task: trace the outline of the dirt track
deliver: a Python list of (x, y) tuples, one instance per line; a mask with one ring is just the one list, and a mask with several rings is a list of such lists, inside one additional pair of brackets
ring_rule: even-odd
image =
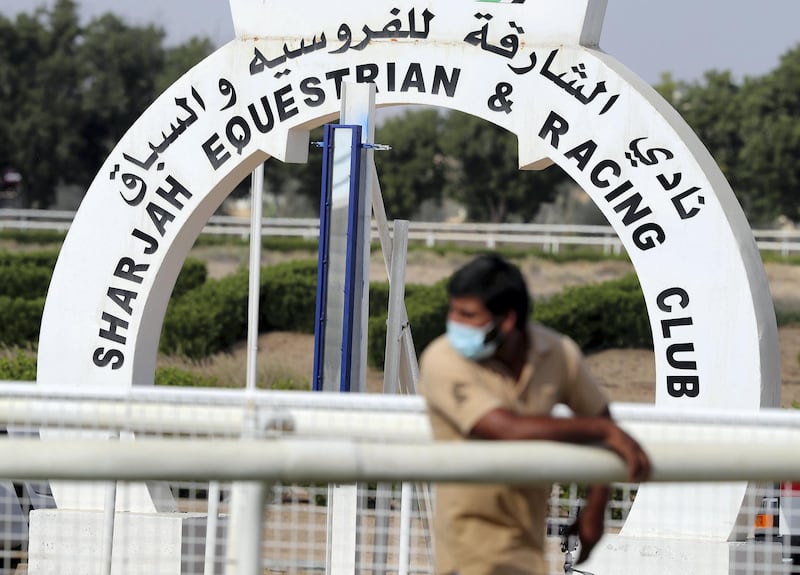
[[(607, 390), (613, 401), (653, 403), (655, 394), (655, 367), (653, 353), (647, 350), (607, 350), (589, 356), (587, 360), (592, 371)], [(582, 262), (559, 264), (536, 258), (528, 258), (519, 264), (535, 296), (546, 296), (559, 292), (565, 287), (609, 280), (631, 273), (633, 269), (629, 263), (620, 261)], [(309, 382), (313, 363), (313, 336), (299, 334), (273, 333), (262, 336), (260, 348), (262, 352), (260, 372), (269, 371)], [(800, 326), (791, 326), (780, 329), (782, 384), (782, 407), (789, 407), (796, 401), (800, 406)], [(458, 254), (441, 255), (425, 251), (409, 252), (406, 274), (407, 283), (431, 284), (450, 275), (455, 269), (468, 260), (469, 256)], [(766, 264), (767, 274), (774, 301), (781, 305), (800, 309), (800, 266), (776, 264)], [(244, 263), (233, 257), (215, 257), (211, 254), (204, 254), (209, 261), (210, 276), (221, 276)], [(245, 361), (236, 355), (245, 353), (241, 350), (225, 357), (225, 379), (229, 379), (230, 372), (240, 370), (243, 382)], [(374, 255), (371, 264), (371, 280), (384, 281), (387, 277), (381, 256)], [(382, 387), (382, 374), (371, 370), (368, 375), (368, 389), (378, 392)], [(266, 254), (264, 264), (268, 265), (295, 258), (297, 254)]]

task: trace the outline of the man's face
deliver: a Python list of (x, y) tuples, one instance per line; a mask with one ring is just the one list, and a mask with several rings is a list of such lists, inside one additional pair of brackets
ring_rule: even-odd
[(476, 327), (482, 327), (486, 325), (494, 319), (491, 313), (478, 297), (470, 296), (450, 297), (449, 303), (448, 320), (461, 324)]

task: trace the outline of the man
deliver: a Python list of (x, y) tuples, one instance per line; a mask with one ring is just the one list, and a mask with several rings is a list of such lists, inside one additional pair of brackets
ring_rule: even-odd
[[(589, 375), (578, 346), (570, 339), (543, 326), (529, 323), (530, 296), (518, 267), (493, 254), (478, 257), (454, 273), (448, 284), (449, 306), (446, 334), (433, 341), (422, 354), (420, 390), (426, 399), (433, 432), (436, 440), (544, 440), (603, 445), (623, 458), (628, 467), (630, 482), (644, 481), (650, 474), (650, 463), (640, 445), (611, 421), (606, 397)], [(549, 488), (496, 485), (441, 484), (437, 486), (435, 511), (436, 573), (466, 575), (545, 575), (544, 542)], [(585, 560), (603, 533), (604, 512), (608, 496), (607, 486), (592, 486), (588, 491), (586, 502), (573, 527), (583, 543), (578, 562)], [(577, 416), (572, 418), (554, 418), (549, 414), (556, 403), (566, 403)]]

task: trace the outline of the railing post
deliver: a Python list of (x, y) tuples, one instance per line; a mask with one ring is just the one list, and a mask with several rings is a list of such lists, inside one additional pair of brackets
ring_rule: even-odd
[[(117, 481), (109, 481), (106, 486), (106, 495), (104, 504), (103, 527), (102, 552), (101, 567), (101, 575), (111, 575), (113, 559), (113, 550), (114, 532), (116, 513)], [(119, 433), (113, 433), (110, 438), (112, 440), (119, 440)]]
[[(263, 533), (263, 511), (266, 495), (266, 486), (263, 482), (253, 481), (234, 482), (232, 497), (230, 531), (226, 567), (226, 575), (263, 575), (261, 548)], [(246, 394), (251, 395), (257, 390), (258, 323), (259, 311), (261, 242), (262, 236), (263, 180), (263, 165), (259, 164), (252, 174), (248, 312)], [(242, 430), (242, 438), (249, 439), (256, 437), (260, 431), (257, 426), (257, 417), (254, 409), (249, 409)]]
[(219, 510), (220, 488), (218, 481), (210, 481), (208, 490), (207, 501), (207, 516), (203, 575), (215, 575), (216, 551), (216, 544), (217, 528), (219, 521)]

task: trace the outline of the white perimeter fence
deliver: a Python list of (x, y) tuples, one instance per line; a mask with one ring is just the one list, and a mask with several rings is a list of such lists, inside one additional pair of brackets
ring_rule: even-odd
[[(492, 250), (501, 245), (528, 246), (539, 246), (546, 251), (558, 254), (560, 247), (568, 245), (596, 247), (607, 253), (621, 253), (623, 246), (612, 226), (588, 225), (453, 223), (419, 222), (409, 222), (409, 241), (423, 241), (429, 246), (451, 243), (480, 245)], [(0, 229), (68, 231), (75, 213), (69, 211), (0, 209)], [(319, 220), (315, 218), (264, 218), (262, 232), (265, 237), (301, 237), (307, 239), (317, 239), (319, 235)], [(759, 249), (779, 252), (785, 256), (800, 250), (800, 230), (753, 230)], [(212, 216), (202, 233), (207, 234), (249, 237), (250, 229), (249, 219), (229, 216)], [(372, 238), (377, 240), (378, 232), (373, 222)]]
[[(375, 573), (433, 573), (429, 482), (499, 482), (552, 485), (546, 550), (550, 574), (565, 573), (565, 556), (559, 548), (558, 528), (575, 516), (586, 482), (612, 482), (613, 496), (606, 515), (607, 531), (613, 535), (623, 524), (640, 486), (625, 482), (625, 468), (616, 457), (601, 449), (540, 442), (472, 442), (448, 444), (432, 442), (423, 403), (419, 397), (298, 392), (141, 388), (114, 392), (68, 387), (46, 389), (30, 383), (0, 382), (0, 425), (9, 431), (0, 444), (0, 548), (3, 573), (58, 574), (156, 574)], [(680, 509), (653, 510), (654, 514), (682, 514), (700, 524), (718, 512), (709, 502), (702, 481), (724, 488), (728, 481), (759, 481), (731, 538), (739, 546), (721, 572), (717, 554), (701, 554), (691, 572), (677, 555), (663, 554), (661, 573), (791, 573), (796, 541), (787, 530), (793, 525), (791, 492), (780, 493), (780, 482), (800, 478), (800, 412), (790, 410), (672, 412), (646, 405), (614, 404), (613, 416), (646, 447), (654, 463), (653, 482), (680, 482), (687, 490)], [(129, 511), (137, 485), (168, 487), (169, 509), (154, 513)], [(623, 553), (605, 575), (633, 575)], [(55, 507), (50, 491), (69, 494), (70, 505)], [(657, 537), (648, 544), (652, 553), (660, 549)], [(698, 533), (694, 545), (712, 545)], [(352, 498), (352, 510), (340, 504)]]

